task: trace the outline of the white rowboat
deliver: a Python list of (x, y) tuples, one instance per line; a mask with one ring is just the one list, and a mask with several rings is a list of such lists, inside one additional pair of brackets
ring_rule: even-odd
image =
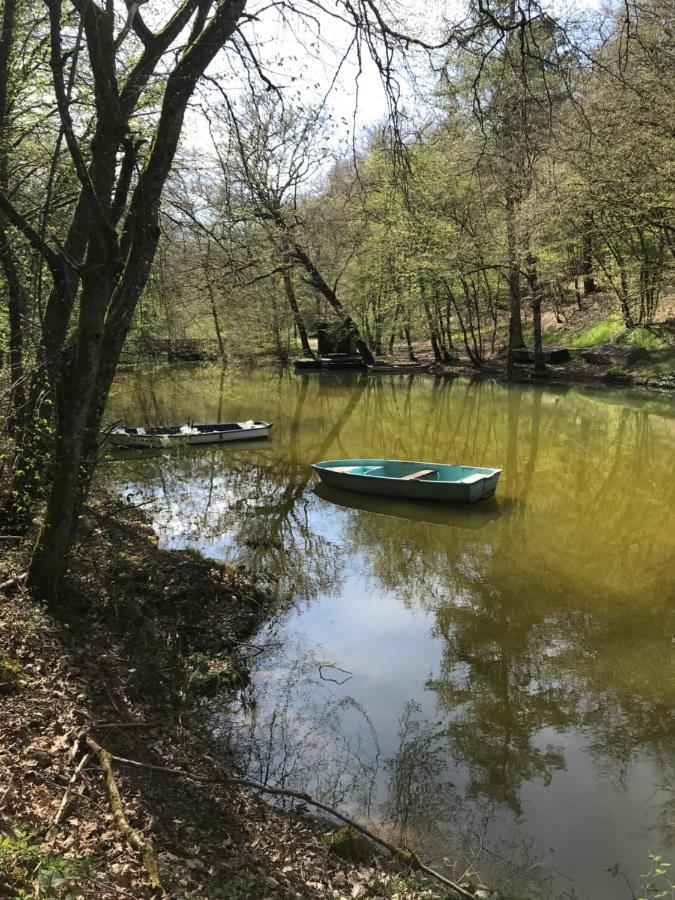
[(137, 449), (165, 448), (177, 445), (195, 445), (221, 443), (267, 438), (272, 425), (267, 422), (250, 420), (245, 422), (210, 424), (188, 424), (180, 426), (167, 426), (128, 428), (116, 428), (102, 437), (114, 448)]

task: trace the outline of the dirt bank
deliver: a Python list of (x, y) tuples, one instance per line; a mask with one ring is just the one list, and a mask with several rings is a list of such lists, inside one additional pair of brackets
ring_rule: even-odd
[[(239, 570), (209, 562), (193, 553), (159, 550), (153, 534), (137, 512), (112, 508), (109, 497), (94, 504), (85, 517), (64, 593), (64, 605), (55, 615), (37, 607), (23, 588), (24, 550), (13, 541), (0, 541), (0, 834), (0, 897), (195, 898), (434, 897), (449, 896), (446, 890), (413, 874), (390, 857), (361, 847), (357, 864), (337, 855), (344, 842), (329, 845), (338, 825), (270, 807), (250, 791), (230, 782), (238, 774), (214, 743), (201, 711), (201, 698), (214, 691), (233, 690), (246, 681), (247, 640), (273, 611), (266, 595)], [(142, 762), (142, 768), (118, 761), (117, 757)]]

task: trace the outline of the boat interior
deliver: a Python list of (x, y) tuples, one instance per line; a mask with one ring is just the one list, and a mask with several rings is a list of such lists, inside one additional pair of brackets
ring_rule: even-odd
[(328, 470), (346, 474), (390, 478), (409, 481), (417, 480), (428, 481), (439, 481), (461, 483), (471, 483), (489, 477), (494, 474), (495, 470), (473, 467), (467, 467), (448, 465), (439, 465), (432, 468), (426, 468), (417, 463), (409, 463), (400, 461), (387, 461), (380, 464), (359, 464), (343, 466), (324, 466)]
[(215, 433), (230, 431), (244, 430), (248, 430), (256, 426), (260, 426), (267, 423), (248, 421), (247, 422), (233, 423), (172, 426), (140, 427), (119, 429), (130, 435), (177, 435)]

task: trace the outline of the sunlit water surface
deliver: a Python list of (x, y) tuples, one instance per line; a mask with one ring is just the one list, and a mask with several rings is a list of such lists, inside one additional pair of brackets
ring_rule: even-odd
[[(215, 559), (242, 563), (292, 604), (252, 643), (254, 679), (227, 727), (217, 700), (213, 703), (214, 728), (237, 748), (250, 773), (277, 785), (300, 787), (379, 826), (439, 864), (446, 859), (474, 865), (482, 879), (517, 897), (630, 898), (626, 883), (605, 870), (618, 862), (635, 887), (649, 867), (649, 852), (673, 856), (674, 718), (673, 605), (675, 404), (627, 393), (473, 384), (423, 377), (349, 375), (185, 368), (121, 376), (114, 390), (110, 413), (132, 424), (263, 419), (275, 422), (269, 442), (119, 458), (103, 466), (106, 482), (148, 507), (162, 546), (194, 548)], [(441, 509), (317, 489), (310, 463), (319, 459), (373, 456), (503, 467), (496, 499), (473, 507)]]

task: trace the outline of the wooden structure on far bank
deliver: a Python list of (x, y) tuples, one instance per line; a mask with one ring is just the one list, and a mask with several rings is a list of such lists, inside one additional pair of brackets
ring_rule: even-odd
[(346, 331), (340, 322), (319, 322), (316, 327), (317, 331), (317, 353), (319, 357), (327, 357), (335, 355), (358, 356), (358, 351), (354, 337)]

